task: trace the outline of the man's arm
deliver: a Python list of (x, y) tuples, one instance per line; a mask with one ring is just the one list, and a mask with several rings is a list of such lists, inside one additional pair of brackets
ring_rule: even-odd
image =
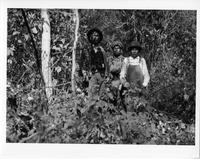
[(142, 61), (141, 60), (142, 64), (142, 71), (144, 76), (144, 80), (143, 85), (145, 88), (147, 86), (150, 80), (150, 76), (148, 70), (145, 59), (144, 58), (141, 59)]

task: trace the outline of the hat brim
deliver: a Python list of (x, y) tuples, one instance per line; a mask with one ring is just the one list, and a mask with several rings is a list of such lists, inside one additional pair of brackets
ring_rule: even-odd
[[(103, 34), (102, 33), (99, 29), (95, 28), (90, 30), (87, 32), (87, 38), (90, 43), (95, 44), (96, 44), (101, 42), (103, 38)], [(91, 40), (90, 36), (91, 38), (91, 35), (95, 32), (97, 32), (99, 35), (99, 40), (95, 41)]]
[(128, 51), (130, 51), (134, 48), (135, 48), (140, 51), (142, 50), (142, 47), (140, 46), (130, 46), (129, 48), (128, 46)]

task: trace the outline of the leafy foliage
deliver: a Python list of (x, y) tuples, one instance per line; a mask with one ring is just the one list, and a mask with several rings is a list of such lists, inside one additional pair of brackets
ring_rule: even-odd
[[(49, 9), (51, 28), (51, 67), (54, 85), (54, 94), (48, 106), (48, 114), (44, 114), (42, 110), (44, 103), (44, 94), (41, 87), (41, 77), (36, 70), (36, 61), (33, 55), (33, 48), (29, 34), (25, 25), (20, 9), (8, 9), (7, 65), (7, 142), (24, 142), (65, 143), (101, 143), (124, 144), (168, 144), (189, 145), (194, 144), (195, 126), (195, 114), (196, 60), (196, 11), (167, 10), (79, 10), (80, 22), (79, 35), (79, 39), (76, 52), (77, 72), (76, 76), (77, 88), (77, 92), (76, 96), (72, 95), (70, 91), (71, 72), (72, 62), (72, 49), (74, 38), (74, 31), (75, 27), (74, 18), (74, 12), (70, 9)], [(113, 93), (109, 86), (111, 81), (106, 80), (102, 86), (100, 94), (96, 101), (91, 101), (87, 96), (87, 83), (90, 77), (90, 73), (86, 71), (83, 77), (78, 75), (81, 54), (83, 50), (88, 47), (88, 43), (86, 35), (87, 31), (93, 27), (97, 27), (103, 31), (104, 38), (102, 44), (106, 51), (108, 57), (112, 55), (110, 46), (113, 41), (120, 40), (124, 43), (124, 56), (129, 55), (125, 47), (133, 40), (139, 40), (143, 45), (143, 55), (147, 61), (151, 79), (149, 87), (145, 90), (130, 90), (125, 92), (125, 104), (127, 112), (124, 111), (124, 107), (119, 96)], [(27, 17), (38, 52), (41, 53), (41, 43), (42, 25), (43, 21), (40, 16), (40, 10), (36, 9), (25, 9)], [(138, 96), (138, 91), (145, 93)]]
[[(103, 100), (88, 102), (83, 95), (73, 96), (62, 91), (50, 104), (48, 116), (43, 115), (38, 119), (39, 115), (35, 112), (29, 112), (29, 115), (24, 116), (32, 119), (24, 119), (22, 116), (22, 111), (16, 116), (12, 116), (8, 110), (8, 122), (7, 126), (8, 130), (7, 139), (8, 142), (32, 142), (59, 143), (95, 143), (128, 144), (190, 144), (194, 144), (194, 124), (186, 124), (182, 121), (164, 114), (149, 106), (144, 99), (142, 100), (136, 96), (126, 105), (131, 105), (131, 110), (126, 113), (123, 109), (116, 106)], [(27, 105), (28, 101), (33, 99), (29, 93), (29, 98), (23, 99), (23, 103)], [(30, 133), (37, 133), (37, 135), (29, 139), (28, 137)], [(35, 104), (33, 101), (29, 106), (33, 108)], [(24, 110), (29, 110), (26, 108), (21, 108)]]

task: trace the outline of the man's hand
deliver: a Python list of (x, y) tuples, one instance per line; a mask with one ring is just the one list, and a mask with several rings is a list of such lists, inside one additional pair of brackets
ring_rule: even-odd
[(148, 83), (147, 82), (143, 82), (142, 86), (143, 84), (143, 87), (146, 87)]

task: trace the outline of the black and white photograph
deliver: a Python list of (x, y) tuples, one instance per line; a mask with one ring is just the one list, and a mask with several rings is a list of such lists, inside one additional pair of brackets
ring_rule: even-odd
[(20, 143), (25, 144), (50, 144), (96, 145), (124, 145), (179, 146), (193, 146), (197, 145), (196, 103), (197, 57), (197, 9), (155, 9), (91, 8), (53, 8), (11, 7), (6, 9), (7, 14), (6, 21), (7, 25), (6, 40), (6, 83), (6, 104), (5, 143), (10, 144)]

